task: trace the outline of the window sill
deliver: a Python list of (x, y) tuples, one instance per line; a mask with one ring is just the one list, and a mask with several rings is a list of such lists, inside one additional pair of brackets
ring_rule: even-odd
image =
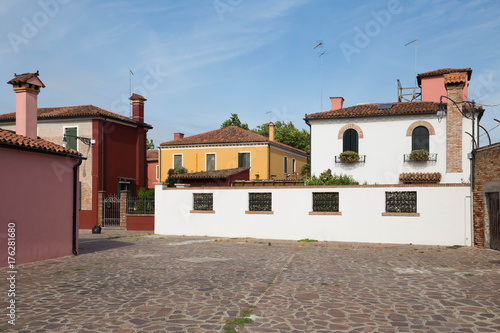
[(274, 212), (272, 211), (245, 211), (245, 214), (274, 214)]
[(420, 215), (420, 213), (394, 213), (384, 212), (383, 211), (382, 216), (402, 216), (415, 217), (419, 217)]
[(321, 212), (315, 211), (311, 211), (310, 210), (309, 215), (334, 215), (341, 216), (342, 214), (342, 212)]
[(196, 213), (205, 214), (215, 214), (215, 210), (190, 210), (190, 213), (193, 213), (198, 214)]

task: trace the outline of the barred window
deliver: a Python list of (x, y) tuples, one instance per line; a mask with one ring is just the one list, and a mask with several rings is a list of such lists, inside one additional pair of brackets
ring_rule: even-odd
[(417, 213), (417, 191), (398, 191), (396, 192), (386, 192), (386, 213)]
[(339, 212), (339, 192), (313, 192), (313, 212)]
[(213, 193), (193, 193), (193, 209), (196, 210), (205, 210), (212, 211), (213, 209)]
[(272, 211), (272, 193), (249, 193), (249, 211)]

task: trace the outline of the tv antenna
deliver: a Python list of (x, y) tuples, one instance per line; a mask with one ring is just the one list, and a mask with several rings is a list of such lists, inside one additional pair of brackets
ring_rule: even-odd
[[(132, 75), (134, 75), (133, 71), (130, 68), (129, 71), (129, 97), (132, 96), (131, 91), (131, 85)], [(132, 117), (132, 111), (131, 109), (132, 105), (132, 101), (130, 101), (129, 106), (129, 117)]]
[(269, 111), (265, 113), (268, 114), (269, 114), (269, 120), (270, 118), (269, 122), (271, 122), (272, 115), (272, 111)]
[(322, 78), (323, 66), (323, 55), (327, 52), (323, 52), (323, 42), (321, 41), (319, 41), (317, 45), (313, 48), (315, 49), (319, 47), (320, 47), (320, 52), (319, 56), (321, 59), (321, 107), (320, 112), (324, 111), (323, 110), (323, 90), (322, 86), (323, 86), (322, 82), (323, 82)]
[(417, 49), (418, 37), (417, 37), (412, 41), (407, 43), (405, 46), (410, 45), (410, 44), (415, 43), (415, 87), (417, 87)]

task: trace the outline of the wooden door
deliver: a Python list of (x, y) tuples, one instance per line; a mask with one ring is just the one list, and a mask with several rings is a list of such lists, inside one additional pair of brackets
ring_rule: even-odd
[(499, 198), (499, 192), (494, 192), (490, 193), (486, 193), (488, 211), (490, 230), (490, 247), (497, 250), (500, 250), (500, 221)]

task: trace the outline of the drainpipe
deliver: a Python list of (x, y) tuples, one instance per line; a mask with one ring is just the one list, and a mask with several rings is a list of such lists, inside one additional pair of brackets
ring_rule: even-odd
[(101, 187), (101, 191), (104, 191), (104, 183), (105, 185), (104, 178), (104, 150), (105, 146), (104, 141), (104, 124), (106, 120), (106, 118), (105, 117), (101, 124), (101, 143), (102, 147), (101, 158), (101, 183), (102, 181)]
[(308, 176), (312, 177), (312, 157), (311, 159), (312, 153), (312, 128), (310, 123), (308, 119), (307, 118), (307, 114), (305, 114), (305, 116), (304, 120), (309, 127), (310, 129), (310, 135), (309, 142), (310, 146), (309, 159), (309, 163), (310, 175)]
[(73, 214), (72, 219), (73, 217), (72, 232), (72, 253), (77, 256), (76, 240), (76, 236), (77, 230), (76, 226), (77, 216), (77, 202), (78, 174), (78, 167), (82, 164), (83, 158), (80, 156), (78, 161), (73, 168)]

